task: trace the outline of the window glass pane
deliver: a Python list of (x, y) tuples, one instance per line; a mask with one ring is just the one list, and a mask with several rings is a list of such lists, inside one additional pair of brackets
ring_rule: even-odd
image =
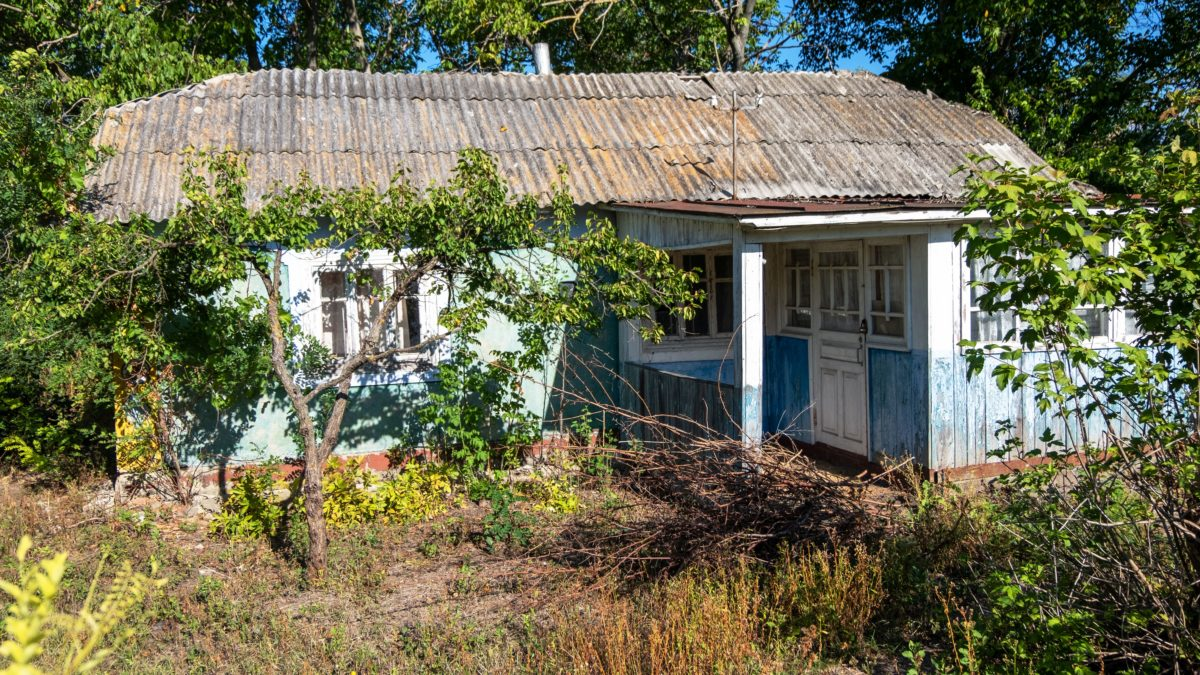
[(1109, 312), (1101, 308), (1086, 308), (1077, 310), (1076, 313), (1083, 319), (1088, 331), (1088, 334), (1093, 337), (1103, 337), (1108, 335), (1108, 328)]
[(415, 293), (406, 297), (402, 303), (403, 319), (401, 326), (402, 342), (401, 347), (414, 347), (422, 342), (421, 332), (419, 299)]
[(655, 320), (657, 324), (663, 327), (664, 335), (668, 337), (676, 336), (678, 333), (678, 328), (677, 317), (670, 312), (670, 309), (664, 306), (658, 306), (655, 310)]
[(875, 335), (898, 337), (904, 337), (904, 321), (903, 317), (889, 317), (872, 316), (872, 330)]
[(707, 335), (709, 331), (708, 316), (709, 318), (709, 307), (712, 302), (711, 295), (696, 311), (694, 317), (684, 322), (684, 332), (685, 336)]
[[(1016, 328), (1016, 320), (1014, 315), (1009, 312), (993, 314), (976, 310), (971, 312), (971, 333), (974, 340), (983, 341), (999, 341), (1008, 339), (1008, 332)], [(1013, 339), (1017, 338), (1014, 333)]]
[(715, 255), (713, 260), (714, 262), (714, 278), (733, 278), (733, 262), (732, 255)]
[(796, 301), (794, 305), (800, 307), (808, 307), (812, 305), (811, 290), (811, 275), (809, 269), (801, 269), (796, 272), (797, 277), (795, 285), (796, 289)]
[(788, 266), (795, 267), (808, 267), (810, 264), (810, 253), (809, 249), (802, 248), (800, 249), (790, 249), (788, 252)]
[(904, 264), (903, 249), (902, 245), (896, 244), (891, 245), (877, 245), (871, 247), (872, 253), (871, 264), (875, 266), (893, 266), (902, 267)]
[(347, 355), (346, 332), (347, 324), (345, 290), (345, 273), (340, 271), (323, 271), (319, 273), (322, 320), (322, 342), (335, 356), (343, 356)]
[(905, 312), (906, 283), (903, 270), (898, 270), (894, 269), (887, 272), (887, 282), (889, 312), (901, 314)]
[(702, 254), (691, 254), (682, 256), (682, 268), (686, 271), (695, 271), (703, 282), (707, 275), (706, 256)]
[(732, 333), (734, 328), (733, 305), (733, 283), (729, 281), (715, 282), (714, 297), (717, 324), (716, 329), (718, 333)]
[(382, 269), (369, 269), (358, 272), (355, 276), (355, 291), (359, 338), (360, 342), (367, 337), (374, 322), (378, 318), (382, 303), (380, 299), (384, 294)]
[(874, 312), (885, 312), (890, 311), (887, 301), (888, 293), (887, 283), (888, 283), (887, 270), (873, 270), (872, 277), (872, 291), (871, 310)]

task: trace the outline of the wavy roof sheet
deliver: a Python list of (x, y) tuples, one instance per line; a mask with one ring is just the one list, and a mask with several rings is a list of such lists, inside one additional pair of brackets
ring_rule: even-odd
[(248, 153), (249, 201), (257, 204), (278, 182), (294, 181), (302, 171), (328, 186), (385, 185), (401, 167), (418, 186), (446, 179), (461, 148), (475, 146), (495, 153), (515, 192), (547, 192), (561, 163), (568, 167), (570, 188), (580, 204), (730, 198), (732, 171), (731, 93), (738, 92), (738, 197), (756, 199), (849, 197), (958, 198), (962, 180), (949, 174), (971, 154), (990, 154), (1027, 167), (1042, 160), (993, 117), (907, 89), (887, 79), (865, 73), (611, 74), (542, 76), (514, 74), (370, 74), (348, 71), (273, 70), (220, 76), (193, 86), (111, 108), (106, 113), (95, 142), (115, 151), (91, 182), (101, 198), (101, 216), (122, 219), (140, 211), (158, 220), (174, 213), (182, 199), (180, 183), (187, 148), (232, 148)]

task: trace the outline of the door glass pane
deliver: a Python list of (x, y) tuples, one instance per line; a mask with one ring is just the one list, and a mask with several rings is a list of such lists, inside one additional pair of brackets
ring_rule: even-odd
[(856, 251), (824, 251), (818, 253), (818, 278), (821, 288), (820, 295), (821, 329), (843, 332), (857, 332), (861, 318), (861, 285), (859, 273), (859, 258)]

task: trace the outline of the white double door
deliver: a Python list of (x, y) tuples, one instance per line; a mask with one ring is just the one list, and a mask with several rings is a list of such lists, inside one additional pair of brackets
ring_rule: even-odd
[(865, 298), (866, 292), (862, 241), (825, 244), (815, 248), (813, 265), (816, 324), (813, 343), (814, 369), (814, 435), (817, 442), (866, 457), (868, 453), (867, 440), (867, 403)]

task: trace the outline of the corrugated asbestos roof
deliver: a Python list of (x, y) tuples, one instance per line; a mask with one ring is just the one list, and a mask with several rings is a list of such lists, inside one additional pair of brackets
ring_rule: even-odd
[(173, 213), (182, 199), (180, 183), (185, 149), (233, 148), (248, 153), (249, 199), (253, 205), (279, 181), (294, 181), (302, 170), (326, 186), (383, 185), (402, 167), (417, 186), (446, 179), (461, 148), (475, 146), (494, 153), (516, 192), (545, 193), (556, 176), (556, 166), (566, 164), (575, 201), (583, 204), (677, 200), (716, 200), (730, 197), (732, 148), (730, 94), (737, 90), (741, 104), (762, 103), (738, 113), (738, 191), (741, 198), (957, 198), (962, 178), (949, 176), (971, 153), (992, 155), (1025, 166), (1041, 160), (993, 117), (904, 88), (887, 79), (864, 73), (613, 74), (540, 76), (515, 74), (370, 74), (348, 71), (273, 70), (220, 76), (187, 88), (108, 109), (95, 142), (115, 151), (91, 182), (102, 198), (101, 216), (122, 219), (139, 210), (158, 220)]

